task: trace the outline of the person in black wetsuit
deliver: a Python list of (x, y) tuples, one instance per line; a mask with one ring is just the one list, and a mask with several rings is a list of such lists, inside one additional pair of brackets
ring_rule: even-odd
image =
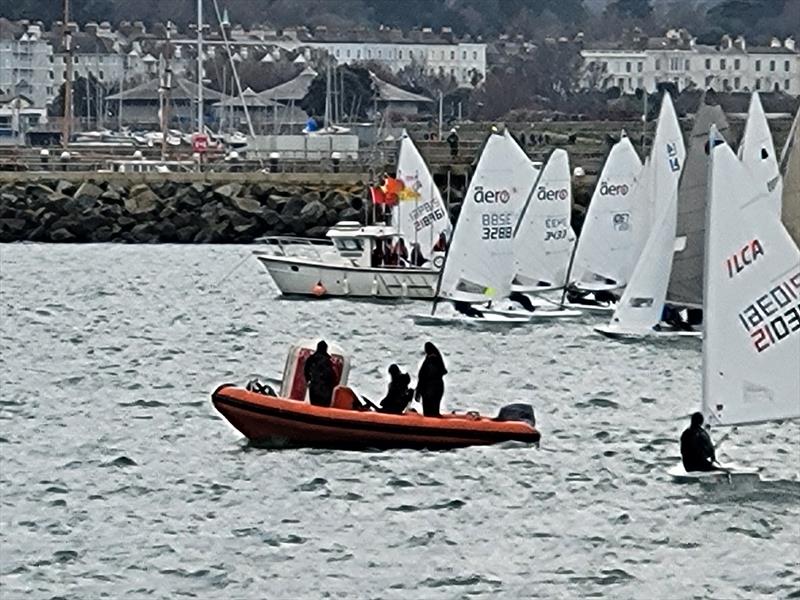
[(411, 380), (408, 374), (402, 372), (396, 364), (391, 364), (388, 370), (391, 378), (387, 392), (380, 404), (380, 412), (395, 414), (402, 414), (413, 399), (413, 390), (409, 388)]
[(433, 343), (427, 341), (424, 346), (425, 352), (425, 357), (419, 371), (415, 398), (422, 401), (424, 415), (430, 417), (439, 417), (441, 401), (444, 393), (444, 385), (443, 378), (447, 371), (442, 356)]
[(463, 314), (468, 317), (481, 318), (484, 316), (482, 312), (477, 309), (471, 304), (467, 302), (459, 301), (453, 301), (454, 307), (459, 313)]
[(680, 444), (683, 466), (687, 472), (696, 471), (709, 471), (721, 469), (713, 464), (716, 460), (714, 447), (709, 435), (703, 427), (704, 416), (699, 411), (691, 415), (691, 425), (681, 435)]
[(526, 310), (530, 312), (535, 312), (536, 308), (531, 301), (529, 297), (522, 293), (516, 291), (512, 291), (509, 296), (509, 300), (516, 302), (522, 306)]
[(325, 341), (320, 341), (317, 345), (316, 351), (306, 359), (304, 366), (304, 374), (309, 393), (310, 403), (317, 406), (330, 406), (334, 387), (336, 383), (336, 378), (331, 357), (327, 352), (328, 347)]
[(662, 312), (662, 321), (677, 331), (693, 331), (693, 328), (682, 316), (679, 308), (666, 304)]

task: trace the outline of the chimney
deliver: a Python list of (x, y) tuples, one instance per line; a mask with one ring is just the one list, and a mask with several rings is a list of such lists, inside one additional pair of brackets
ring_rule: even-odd
[(726, 34), (722, 36), (720, 44), (720, 48), (724, 50), (728, 50), (732, 48), (732, 40), (730, 36)]
[(741, 35), (736, 37), (735, 42), (735, 46), (744, 52), (746, 52), (746, 45), (745, 38)]
[(785, 39), (784, 43), (784, 47), (787, 49), (791, 51), (795, 51), (796, 49), (796, 44), (794, 38), (790, 36)]
[(84, 27), (84, 31), (88, 34), (92, 36), (96, 36), (98, 29), (98, 24), (93, 21), (88, 21)]
[(771, 40), (770, 45), (771, 48), (778, 48), (782, 47), (782, 45), (780, 41), (777, 37), (773, 37)]

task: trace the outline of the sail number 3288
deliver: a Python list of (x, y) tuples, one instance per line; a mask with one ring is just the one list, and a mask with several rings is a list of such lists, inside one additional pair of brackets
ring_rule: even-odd
[(483, 213), (481, 217), (482, 232), (481, 239), (487, 239), (491, 240), (498, 239), (511, 239), (513, 235), (512, 217), (511, 213)]

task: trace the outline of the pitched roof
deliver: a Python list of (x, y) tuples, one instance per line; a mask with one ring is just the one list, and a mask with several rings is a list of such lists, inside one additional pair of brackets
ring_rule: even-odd
[(400, 102), (431, 103), (433, 100), (424, 96), (411, 92), (405, 90), (378, 78), (372, 71), (370, 74), (377, 93), (378, 100), (390, 102)]
[[(108, 96), (106, 100), (112, 101), (145, 100), (159, 100), (159, 95), (160, 81), (156, 78), (148, 81), (135, 87), (125, 90), (119, 93)], [(170, 94), (171, 100), (183, 100), (192, 101), (197, 98), (197, 92), (198, 88), (197, 84), (187, 79), (176, 76), (173, 80), (173, 87)], [(227, 97), (222, 94), (209, 88), (203, 87), (203, 95), (205, 101), (219, 101)]]
[(259, 97), (266, 100), (279, 101), (298, 101), (305, 97), (313, 80), (316, 78), (317, 74), (313, 69), (307, 68), (295, 77), (288, 81), (263, 91), (258, 94)]

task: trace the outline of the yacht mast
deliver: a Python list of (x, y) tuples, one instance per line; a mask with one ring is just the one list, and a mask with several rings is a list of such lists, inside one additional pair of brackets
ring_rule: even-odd
[(203, 113), (203, 50), (202, 27), (202, 15), (203, 7), (202, 0), (197, 0), (197, 83), (198, 87), (197, 94), (197, 117), (198, 133), (202, 134), (204, 132)]

